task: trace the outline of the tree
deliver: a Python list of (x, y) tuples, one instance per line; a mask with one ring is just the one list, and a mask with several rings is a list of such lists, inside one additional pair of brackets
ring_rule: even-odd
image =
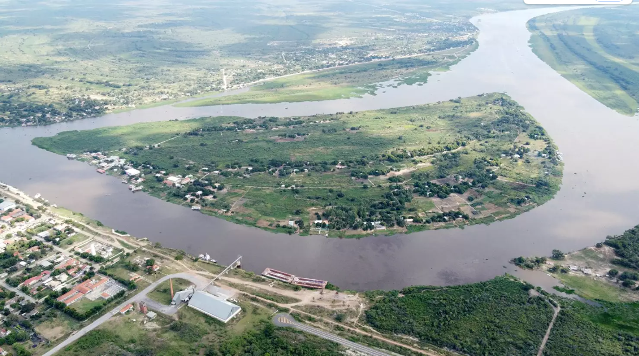
[(145, 261), (145, 265), (147, 266), (151, 266), (155, 265), (155, 260), (153, 259), (148, 259)]
[(565, 254), (561, 251), (557, 249), (554, 249), (552, 252), (552, 258), (556, 260), (560, 260), (565, 258)]
[(619, 271), (615, 269), (611, 269), (608, 273), (609, 276), (614, 277), (618, 275)]

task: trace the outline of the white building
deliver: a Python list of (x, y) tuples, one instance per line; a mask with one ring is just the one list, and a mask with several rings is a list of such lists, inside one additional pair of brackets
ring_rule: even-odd
[(13, 200), (7, 199), (0, 203), (0, 213), (4, 212), (10, 209), (15, 209), (17, 206)]
[(129, 176), (138, 176), (141, 172), (139, 170), (132, 168), (130, 168), (125, 171), (125, 173)]

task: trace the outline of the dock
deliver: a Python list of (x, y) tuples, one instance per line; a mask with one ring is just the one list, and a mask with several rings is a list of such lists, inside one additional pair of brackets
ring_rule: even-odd
[(262, 273), (263, 276), (281, 281), (283, 282), (308, 288), (322, 289), (325, 288), (328, 282), (323, 280), (299, 277), (288, 273), (269, 268), (266, 268)]

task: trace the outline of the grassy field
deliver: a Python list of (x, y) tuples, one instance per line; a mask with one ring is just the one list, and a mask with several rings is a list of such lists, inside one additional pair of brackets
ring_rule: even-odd
[[(157, 288), (148, 294), (148, 297), (160, 303), (165, 305), (169, 305), (172, 300), (171, 296), (170, 283), (169, 281), (165, 281), (158, 285)], [(178, 292), (184, 290), (193, 284), (188, 281), (183, 279), (175, 278), (177, 279), (173, 279), (173, 288), (174, 292)]]
[[(63, 132), (53, 137), (33, 139), (34, 145), (58, 153), (100, 152), (122, 156), (145, 173), (144, 190), (155, 196), (180, 204), (201, 206), (202, 212), (225, 217), (232, 221), (278, 231), (312, 233), (316, 230), (315, 220), (328, 221), (331, 236), (360, 236), (376, 231), (380, 233), (409, 232), (425, 228), (444, 228), (476, 223), (486, 223), (512, 217), (550, 199), (560, 186), (563, 166), (551, 139), (539, 125), (513, 101), (501, 94), (489, 94), (435, 104), (385, 110), (289, 118), (261, 118), (254, 120), (235, 117), (217, 117), (143, 124), (78, 132)], [(167, 178), (178, 177), (192, 181), (181, 187), (169, 186)], [(387, 229), (374, 228), (376, 220)]]
[(639, 24), (638, 18), (639, 6), (625, 6), (620, 8), (608, 9), (595, 8), (557, 13), (534, 18), (527, 24), (532, 33), (531, 44), (534, 52), (554, 69), (581, 89), (607, 106), (625, 115), (634, 115), (637, 111), (639, 99), (639, 59), (636, 55), (639, 50), (638, 38)]
[(574, 293), (584, 298), (591, 300), (600, 300), (612, 302), (632, 301), (639, 299), (639, 292), (630, 290), (601, 280), (597, 280), (592, 277), (558, 273), (558, 274), (553, 275), (558, 279), (567, 287), (574, 290)]
[(342, 349), (336, 344), (288, 329), (275, 328), (270, 322), (270, 311), (247, 303), (242, 305), (243, 311), (236, 319), (225, 325), (190, 308), (180, 308), (177, 321), (160, 315), (153, 321), (143, 325), (141, 315), (136, 313), (111, 319), (99, 328), (89, 333), (73, 344), (58, 353), (62, 356), (107, 355), (170, 355), (174, 356), (189, 355), (288, 355), (310, 356), (321, 355), (341, 355)]
[(181, 107), (252, 103), (294, 102), (329, 100), (358, 97), (364, 94), (373, 94), (380, 86), (375, 84), (394, 80), (391, 86), (404, 85), (425, 84), (432, 70), (443, 70), (454, 64), (476, 48), (478, 44), (474, 43), (465, 48), (443, 51), (436, 55), (424, 56), (348, 66), (343, 68), (326, 70), (319, 72), (301, 74), (268, 81), (250, 88), (248, 92), (232, 95), (202, 99), (176, 105)]

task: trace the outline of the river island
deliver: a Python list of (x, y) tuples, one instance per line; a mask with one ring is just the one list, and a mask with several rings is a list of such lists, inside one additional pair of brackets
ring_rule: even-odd
[(208, 117), (190, 120), (149, 123), (84, 131), (72, 131), (32, 140), (38, 147), (95, 165), (98, 172), (118, 176), (133, 192), (141, 190), (159, 198), (235, 222), (279, 232), (347, 237), (358, 237), (373, 234), (407, 233), (429, 229), (451, 228), (512, 218), (551, 199), (560, 187), (562, 175), (562, 156), (544, 129), (520, 106), (505, 94), (493, 93), (423, 105), (374, 111), (348, 112), (300, 117), (260, 117), (253, 119), (234, 117)]

